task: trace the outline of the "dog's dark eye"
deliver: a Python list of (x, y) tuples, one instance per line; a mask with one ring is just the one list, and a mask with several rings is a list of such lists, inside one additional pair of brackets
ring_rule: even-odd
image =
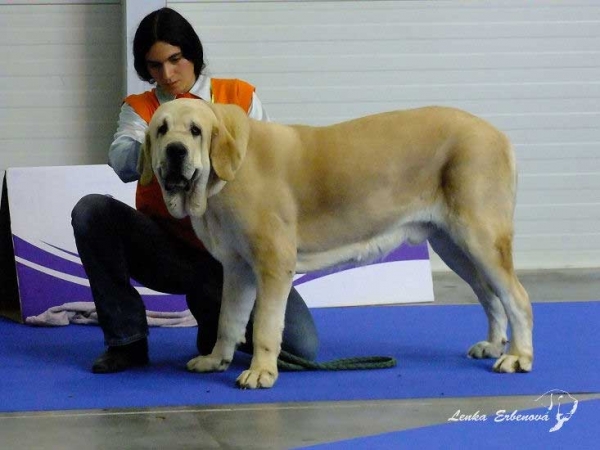
[(194, 125), (192, 125), (190, 129), (192, 135), (196, 137), (201, 135), (201, 130), (198, 126)]
[(157, 136), (163, 135), (167, 133), (168, 129), (168, 127), (166, 121), (157, 129)]

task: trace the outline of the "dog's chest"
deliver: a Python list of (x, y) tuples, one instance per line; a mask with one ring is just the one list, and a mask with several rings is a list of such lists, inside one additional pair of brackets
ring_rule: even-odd
[(201, 217), (192, 217), (191, 221), (194, 231), (205, 247), (214, 257), (220, 260), (219, 253), (223, 251), (222, 238), (221, 234), (215, 224), (214, 218), (211, 218), (207, 212)]
[(224, 222), (217, 216), (211, 213), (209, 208), (202, 217), (191, 217), (192, 226), (196, 234), (210, 254), (222, 263), (233, 254), (240, 254), (241, 249), (242, 250), (235, 239), (236, 233), (231, 228), (231, 223)]

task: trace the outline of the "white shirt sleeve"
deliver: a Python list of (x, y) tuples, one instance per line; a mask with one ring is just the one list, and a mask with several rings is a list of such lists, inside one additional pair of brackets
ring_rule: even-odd
[(121, 108), (118, 124), (118, 127), (108, 153), (108, 163), (113, 169), (122, 181), (127, 182), (136, 181), (139, 177), (137, 166), (142, 143), (145, 138), (145, 133), (148, 125), (128, 104), (124, 103)]
[(248, 112), (248, 116), (253, 119), (264, 121), (270, 121), (268, 115), (256, 93), (253, 93), (252, 102), (250, 108)]

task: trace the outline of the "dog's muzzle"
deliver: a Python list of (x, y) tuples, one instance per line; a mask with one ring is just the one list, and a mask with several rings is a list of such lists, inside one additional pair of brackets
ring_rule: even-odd
[(189, 191), (198, 175), (198, 170), (196, 169), (190, 178), (186, 177), (185, 172), (187, 160), (188, 150), (182, 143), (170, 143), (165, 150), (165, 165), (161, 172), (161, 176), (163, 180), (164, 187), (167, 192)]

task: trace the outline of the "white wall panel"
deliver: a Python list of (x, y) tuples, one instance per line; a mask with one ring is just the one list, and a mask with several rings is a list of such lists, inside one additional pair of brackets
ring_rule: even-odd
[(125, 82), (125, 89), (126, 95), (134, 94), (148, 90), (152, 88), (150, 84), (140, 79), (134, 68), (132, 55), (133, 51), (133, 42), (136, 31), (142, 19), (148, 14), (155, 10), (166, 6), (166, 0), (122, 0), (123, 13), (124, 37), (123, 46), (125, 54), (123, 60), (123, 70)]
[(92, 1), (34, 2), (0, 2), (0, 145), (0, 171), (10, 167), (106, 163), (109, 143), (114, 133), (123, 90), (122, 32), (121, 7), (118, 1)]
[[(168, 5), (182, 12), (195, 26), (205, 46), (209, 72), (220, 76), (239, 77), (254, 83), (272, 118), (285, 123), (326, 124), (375, 112), (433, 104), (458, 106), (488, 119), (512, 138), (521, 172), (516, 213), (515, 257), (518, 268), (600, 266), (600, 3), (596, 0), (546, 1), (494, 0), (473, 2), (445, 1), (226, 1), (206, 1), (169, 1)], [(444, 269), (442, 262), (433, 258), (433, 269)]]
[[(490, 120), (512, 138), (521, 170), (516, 215), (515, 257), (519, 268), (600, 266), (600, 37), (600, 2), (593, 0), (523, 2), (519, 0), (455, 1), (340, 1), (224, 0), (167, 2), (191, 20), (203, 40), (211, 74), (239, 77), (254, 83), (271, 116), (277, 121), (324, 124), (385, 110), (437, 104), (459, 106)], [(119, 1), (0, 1), (0, 170), (14, 166), (104, 163), (124, 90), (122, 8)], [(440, 261), (433, 259), (434, 268), (444, 268)]]

